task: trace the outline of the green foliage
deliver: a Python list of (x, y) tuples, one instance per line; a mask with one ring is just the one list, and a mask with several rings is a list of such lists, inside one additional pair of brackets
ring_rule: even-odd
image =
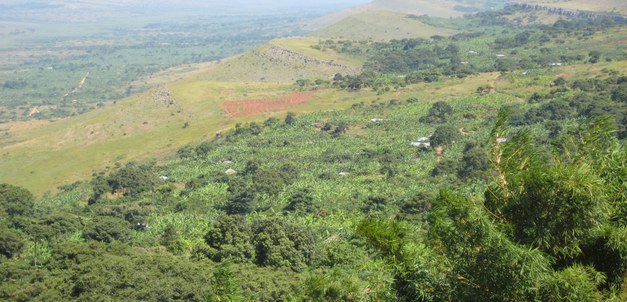
[(449, 125), (441, 125), (443, 126), (438, 126), (431, 137), (430, 141), (432, 146), (449, 146), (459, 139), (461, 135), (459, 130), (455, 126)]
[(288, 267), (300, 272), (313, 261), (315, 245), (315, 240), (311, 231), (304, 228), (288, 224), (277, 218), (258, 220), (251, 225), (240, 216), (226, 216), (219, 220), (217, 225), (206, 234), (205, 239), (208, 245), (215, 250), (210, 251), (210, 257), (216, 261), (226, 260), (240, 263), (251, 261), (261, 266)]
[(230, 262), (226, 261), (220, 264), (213, 273), (211, 280), (211, 289), (206, 300), (209, 302), (221, 302), (225, 301), (232, 302), (242, 301), (243, 299), (239, 292), (239, 285), (234, 271)]
[(179, 254), (183, 252), (184, 248), (184, 242), (183, 244), (180, 232), (176, 230), (176, 228), (172, 225), (168, 225), (164, 230), (161, 239), (161, 244), (165, 246), (168, 250), (174, 254)]
[(470, 300), (478, 298), (484, 301), (503, 301), (532, 300), (537, 294), (537, 282), (542, 277), (549, 267), (549, 261), (539, 251), (520, 246), (508, 239), (492, 222), (489, 215), (476, 206), (469, 200), (455, 196), (448, 192), (442, 192), (434, 204), (432, 228), (431, 232), (436, 239), (435, 245), (444, 248), (444, 253), (452, 266), (452, 272), (451, 277), (457, 279), (454, 285), (455, 296), (462, 300)]
[(115, 240), (126, 242), (131, 239), (131, 227), (128, 222), (120, 218), (104, 216), (95, 217), (92, 222), (87, 224), (83, 233), (84, 238), (109, 243), (113, 242)]
[(359, 282), (354, 276), (344, 274), (340, 271), (335, 270), (330, 272), (322, 272), (318, 274), (310, 276), (304, 283), (303, 293), (301, 293), (301, 301), (343, 301), (347, 302), (354, 301), (362, 301), (365, 299), (364, 291)]
[(38, 239), (54, 240), (55, 239), (62, 239), (66, 236), (82, 229), (83, 225), (81, 218), (66, 212), (53, 212), (42, 217), (28, 227), (28, 232)]
[(467, 142), (464, 148), (462, 159), (461, 158), (458, 174), (462, 179), (481, 179), (485, 178), (487, 171), (489, 167), (489, 161), (486, 152), (482, 146), (475, 142)]
[(431, 248), (421, 243), (413, 244), (409, 228), (406, 224), (388, 220), (364, 220), (358, 226), (356, 232), (367, 240), (387, 261), (393, 271), (394, 277), (393, 287), (399, 300), (408, 301), (444, 301), (452, 298), (447, 274), (450, 270), (442, 257), (438, 256)]
[[(578, 79), (580, 67), (555, 80), (559, 70), (544, 68), (552, 62), (583, 62), (590, 45), (621, 39), (615, 24), (604, 29), (594, 22), (559, 21), (555, 26), (513, 26), (511, 12), (494, 12), (450, 20), (419, 17), (421, 21), (478, 29), (448, 37), (375, 43), (322, 42), (319, 46), (349, 52), (364, 51), (370, 58), (362, 74), (301, 83), (306, 87), (331, 85), (344, 89), (372, 88), (378, 96), (366, 91), (354, 93), (365, 101), (345, 110), (287, 116), (283, 122), (271, 117), (264, 122), (248, 120), (216, 139), (181, 148), (177, 159), (162, 159), (159, 164), (132, 164), (95, 175), (91, 182), (61, 187), (62, 191), (32, 203), (33, 210), (16, 213), (19, 224), (4, 219), (0, 231), (0, 300), (15, 301), (93, 300), (132, 301), (326, 301), (520, 301), (599, 300), (615, 298), (624, 284), (627, 254), (625, 174), (627, 159), (621, 137), (624, 133), (624, 78), (619, 71), (588, 71), (591, 77)], [(402, 87), (412, 82), (428, 82), (498, 69), (511, 70), (501, 75), (496, 86), (481, 94), (472, 92), (486, 77)], [(435, 149), (416, 149), (411, 142), (436, 130), (430, 141)], [(449, 82), (456, 86), (429, 99), (429, 92), (443, 89)], [(581, 121), (602, 116), (610, 116), (589, 125)], [(394, 99), (379, 96), (396, 87)], [(604, 51), (602, 58), (619, 58), (610, 51)], [(34, 268), (35, 241), (40, 252)], [(601, 29), (604, 35), (588, 38)], [(446, 147), (438, 163), (440, 146)], [(225, 175), (229, 167), (238, 173)], [(466, 97), (448, 97), (466, 92)]]
[(8, 227), (4, 224), (0, 222), (0, 262), (4, 262), (2, 258), (11, 258), (20, 252), (24, 245), (22, 238), (23, 234), (16, 230)]
[(295, 123), (296, 121), (295, 114), (292, 112), (288, 112), (284, 121), (286, 125), (291, 125)]
[(427, 115), (420, 118), (420, 122), (430, 124), (439, 124), (446, 123), (453, 113), (453, 109), (450, 105), (442, 101), (434, 103), (427, 113)]
[(271, 219), (258, 221), (253, 225), (253, 236), (251, 240), (255, 247), (256, 251), (256, 263), (263, 266), (290, 267), (296, 271), (301, 271), (311, 264), (314, 256), (315, 240), (311, 231), (305, 228), (288, 224), (278, 219)]
[(136, 197), (145, 192), (152, 190), (158, 182), (158, 178), (151, 165), (138, 165), (134, 163), (129, 163), (123, 168), (109, 175), (107, 181), (111, 189), (111, 193), (121, 192), (125, 196)]
[(457, 161), (449, 159), (443, 159), (437, 163), (431, 172), (431, 176), (454, 176), (458, 173), (457, 172), (459, 169), (458, 165), (459, 165)]
[(306, 213), (311, 213), (315, 210), (313, 202), (313, 198), (311, 195), (311, 190), (307, 189), (308, 188), (304, 188), (296, 191), (289, 197), (289, 202), (285, 209), (286, 211)]
[(34, 201), (34, 196), (27, 190), (23, 188), (7, 184), (0, 184), (0, 217), (6, 217), (12, 226), (21, 226), (24, 224), (23, 217), (31, 215), (33, 213)]
[(210, 257), (217, 262), (221, 262), (226, 260), (238, 263), (250, 261), (256, 257), (256, 251), (251, 241), (251, 237), (252, 233), (251, 228), (242, 216), (222, 216), (216, 223), (207, 233), (204, 238), (207, 244), (213, 249), (210, 253)]
[(548, 300), (555, 301), (598, 301), (602, 300), (602, 296), (597, 289), (604, 281), (605, 277), (600, 273), (589, 267), (584, 267), (577, 265), (567, 268), (561, 271), (557, 271), (542, 284), (541, 288), (540, 299), (544, 301)]

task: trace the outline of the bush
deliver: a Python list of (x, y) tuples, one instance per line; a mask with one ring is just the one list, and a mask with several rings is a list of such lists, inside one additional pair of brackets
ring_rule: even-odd
[(11, 218), (18, 216), (27, 216), (31, 215), (33, 211), (34, 201), (34, 196), (27, 190), (23, 188), (7, 184), (0, 184), (0, 206), (3, 211)]
[(90, 225), (88, 225), (84, 231), (83, 238), (110, 243), (116, 240), (126, 242), (131, 239), (131, 227), (129, 223), (123, 219), (105, 216), (95, 217)]
[(427, 115), (420, 118), (419, 121), (423, 123), (432, 124), (437, 124), (446, 123), (453, 113), (452, 107), (445, 102), (440, 101), (433, 104), (429, 110)]
[(458, 129), (451, 125), (442, 125), (444, 126), (439, 126), (431, 137), (431, 146), (435, 147), (440, 146), (446, 146), (450, 145), (456, 141), (460, 137), (460, 133)]
[(251, 238), (252, 234), (250, 226), (243, 216), (222, 216), (215, 224), (204, 236), (205, 241), (212, 249), (209, 256), (216, 262), (227, 260), (239, 263), (247, 262), (255, 258), (255, 250), (251, 242)]
[(2, 256), (7, 258), (11, 258), (22, 250), (24, 244), (21, 239), (23, 237), (18, 231), (8, 228), (5, 224), (0, 224), (0, 264), (2, 261)]
[(474, 142), (468, 142), (465, 147), (463, 152), (463, 156), (459, 168), (458, 175), (463, 179), (479, 179), (484, 178), (489, 166), (489, 163), (487, 155), (484, 149), (478, 143)]

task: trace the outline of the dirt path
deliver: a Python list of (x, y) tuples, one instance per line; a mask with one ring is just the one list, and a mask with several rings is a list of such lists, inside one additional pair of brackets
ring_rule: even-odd
[(502, 74), (500, 72), (497, 77), (489, 81), (489, 87), (490, 91), (489, 93), (491, 94), (496, 93), (496, 82), (500, 80), (502, 78)]

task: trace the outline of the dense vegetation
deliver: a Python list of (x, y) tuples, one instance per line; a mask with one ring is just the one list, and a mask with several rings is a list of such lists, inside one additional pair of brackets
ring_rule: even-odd
[[(131, 163), (92, 175), (92, 180), (61, 186), (61, 193), (36, 200), (27, 190), (9, 185), (0, 186), (0, 299), (15, 301), (75, 300), (80, 301), (465, 301), (619, 301), (624, 298), (627, 263), (627, 154), (624, 146), (627, 98), (625, 73), (609, 70), (595, 73), (595, 78), (548, 77), (546, 62), (598, 64), (599, 59), (625, 60), (610, 51), (591, 53), (581, 33), (618, 32), (622, 27), (591, 21), (561, 21), (552, 26), (534, 26), (497, 33), (496, 28), (507, 20), (498, 13), (449, 21), (481, 25), (491, 34), (372, 44), (358, 43), (370, 56), (367, 73), (375, 79), (399, 79), (410, 86), (409, 74), (439, 72), (433, 80), (498, 70), (518, 88), (503, 92), (481, 86), (462, 97), (445, 101), (413, 98), (383, 98), (345, 110), (296, 115), (239, 125), (215, 139), (179, 149), (176, 158), (165, 162)], [(496, 43), (505, 49), (484, 48), (491, 54), (468, 65), (468, 73), (453, 67), (485, 40)], [(540, 38), (546, 34), (550, 40), (570, 38), (564, 58), (555, 58), (554, 44), (542, 55)], [(508, 69), (502, 69), (492, 55), (501, 51), (518, 54)], [(518, 46), (518, 36), (529, 30), (529, 41)], [(338, 87), (354, 78), (337, 76)]]

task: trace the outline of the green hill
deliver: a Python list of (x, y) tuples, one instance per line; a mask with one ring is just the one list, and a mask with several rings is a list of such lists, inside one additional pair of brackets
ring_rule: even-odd
[(623, 301), (627, 296), (627, 43), (627, 26), (602, 18), (560, 18), (536, 22), (540, 14), (512, 8), (453, 18), (410, 17), (433, 27), (460, 29), (461, 33), (371, 42), (313, 37), (274, 40), (252, 52), (214, 64), (176, 68), (153, 80), (161, 86), (70, 119), (3, 124), (0, 131), (0, 301), (446, 301)]
[(383, 41), (395, 39), (414, 38), (418, 37), (425, 38), (435, 35), (447, 36), (457, 33), (457, 31), (428, 25), (415, 18), (411, 18), (406, 14), (382, 10), (376, 10), (370, 9), (350, 16), (329, 27), (320, 30), (313, 33), (313, 35), (323, 38), (358, 40), (366, 40)]
[[(346, 108), (352, 104), (384, 97), (406, 97), (415, 87), (406, 83), (409, 70), (399, 69), (390, 75), (380, 78), (363, 78), (359, 75), (365, 62), (372, 68), (378, 65), (403, 66), (405, 58), (413, 58), (416, 54), (395, 53), (394, 49), (373, 51), (372, 44), (354, 44), (362, 53), (357, 55), (318, 45), (324, 38), (308, 37), (275, 40), (251, 52), (203, 67), (177, 70), (162, 74), (159, 79), (145, 79), (160, 84), (160, 88), (126, 99), (85, 114), (52, 122), (22, 122), (3, 125), (1, 129), (0, 150), (0, 181), (22, 185), (39, 194), (54, 189), (61, 184), (78, 180), (108, 166), (171, 153), (185, 144), (212, 137), (216, 131), (227, 129), (238, 123), (285, 115), (286, 111), (306, 112), (323, 109)], [(460, 66), (455, 67), (445, 53), (436, 54), (430, 49), (446, 49), (450, 43), (446, 40), (428, 45), (418, 57), (439, 56), (436, 61), (421, 63), (427, 74), (408, 75), (429, 78), (441, 78), (443, 83), (449, 83), (449, 76), (464, 76), (469, 70), (484, 71), (506, 70), (517, 66), (544, 66), (565, 59), (581, 62), (587, 59), (589, 49), (599, 49), (608, 60), (620, 58), (624, 31), (618, 30), (611, 33), (598, 33), (595, 39), (568, 37), (568, 44), (551, 42), (553, 52), (544, 51), (542, 60), (529, 61), (527, 56), (538, 56), (539, 49), (520, 46), (507, 57), (502, 50), (493, 49), (494, 36), (479, 36), (458, 44), (457, 49)], [(272, 99), (289, 96), (297, 90), (294, 82), (300, 79), (309, 79), (310, 83), (301, 88), (314, 90), (315, 98), (300, 104), (242, 117), (231, 117), (225, 114), (224, 102), (254, 99)], [(421, 24), (414, 34), (428, 37), (443, 31), (423, 24), (423, 19), (414, 19), (389, 12), (379, 13), (370, 11), (364, 14), (370, 18), (384, 15), (388, 18), (399, 17), (398, 25)], [(328, 87), (336, 73), (355, 76), (341, 85), (365, 84), (373, 86), (357, 93)], [(490, 86), (488, 81), (461, 86), (453, 95), (474, 92), (478, 86)], [(442, 67), (432, 75), (434, 63), (450, 67), (449, 75), (439, 76)], [(344, 22), (345, 28), (354, 30), (349, 21)], [(454, 19), (456, 25), (471, 20)], [(513, 34), (503, 41), (514, 43)], [(437, 19), (433, 24), (449, 22), (445, 19)], [(429, 34), (427, 28), (438, 30)], [(331, 45), (342, 41), (332, 40)], [(463, 26), (477, 26), (469, 23)]]
[(301, 78), (312, 79), (320, 78), (329, 80), (335, 73), (350, 74), (356, 74), (360, 71), (363, 58), (356, 58), (329, 51), (321, 51), (315, 50), (310, 46), (317, 45), (319, 38), (298, 38), (274, 40), (252, 51), (222, 61), (203, 72), (200, 78), (216, 81), (243, 82), (273, 82), (292, 83)]

